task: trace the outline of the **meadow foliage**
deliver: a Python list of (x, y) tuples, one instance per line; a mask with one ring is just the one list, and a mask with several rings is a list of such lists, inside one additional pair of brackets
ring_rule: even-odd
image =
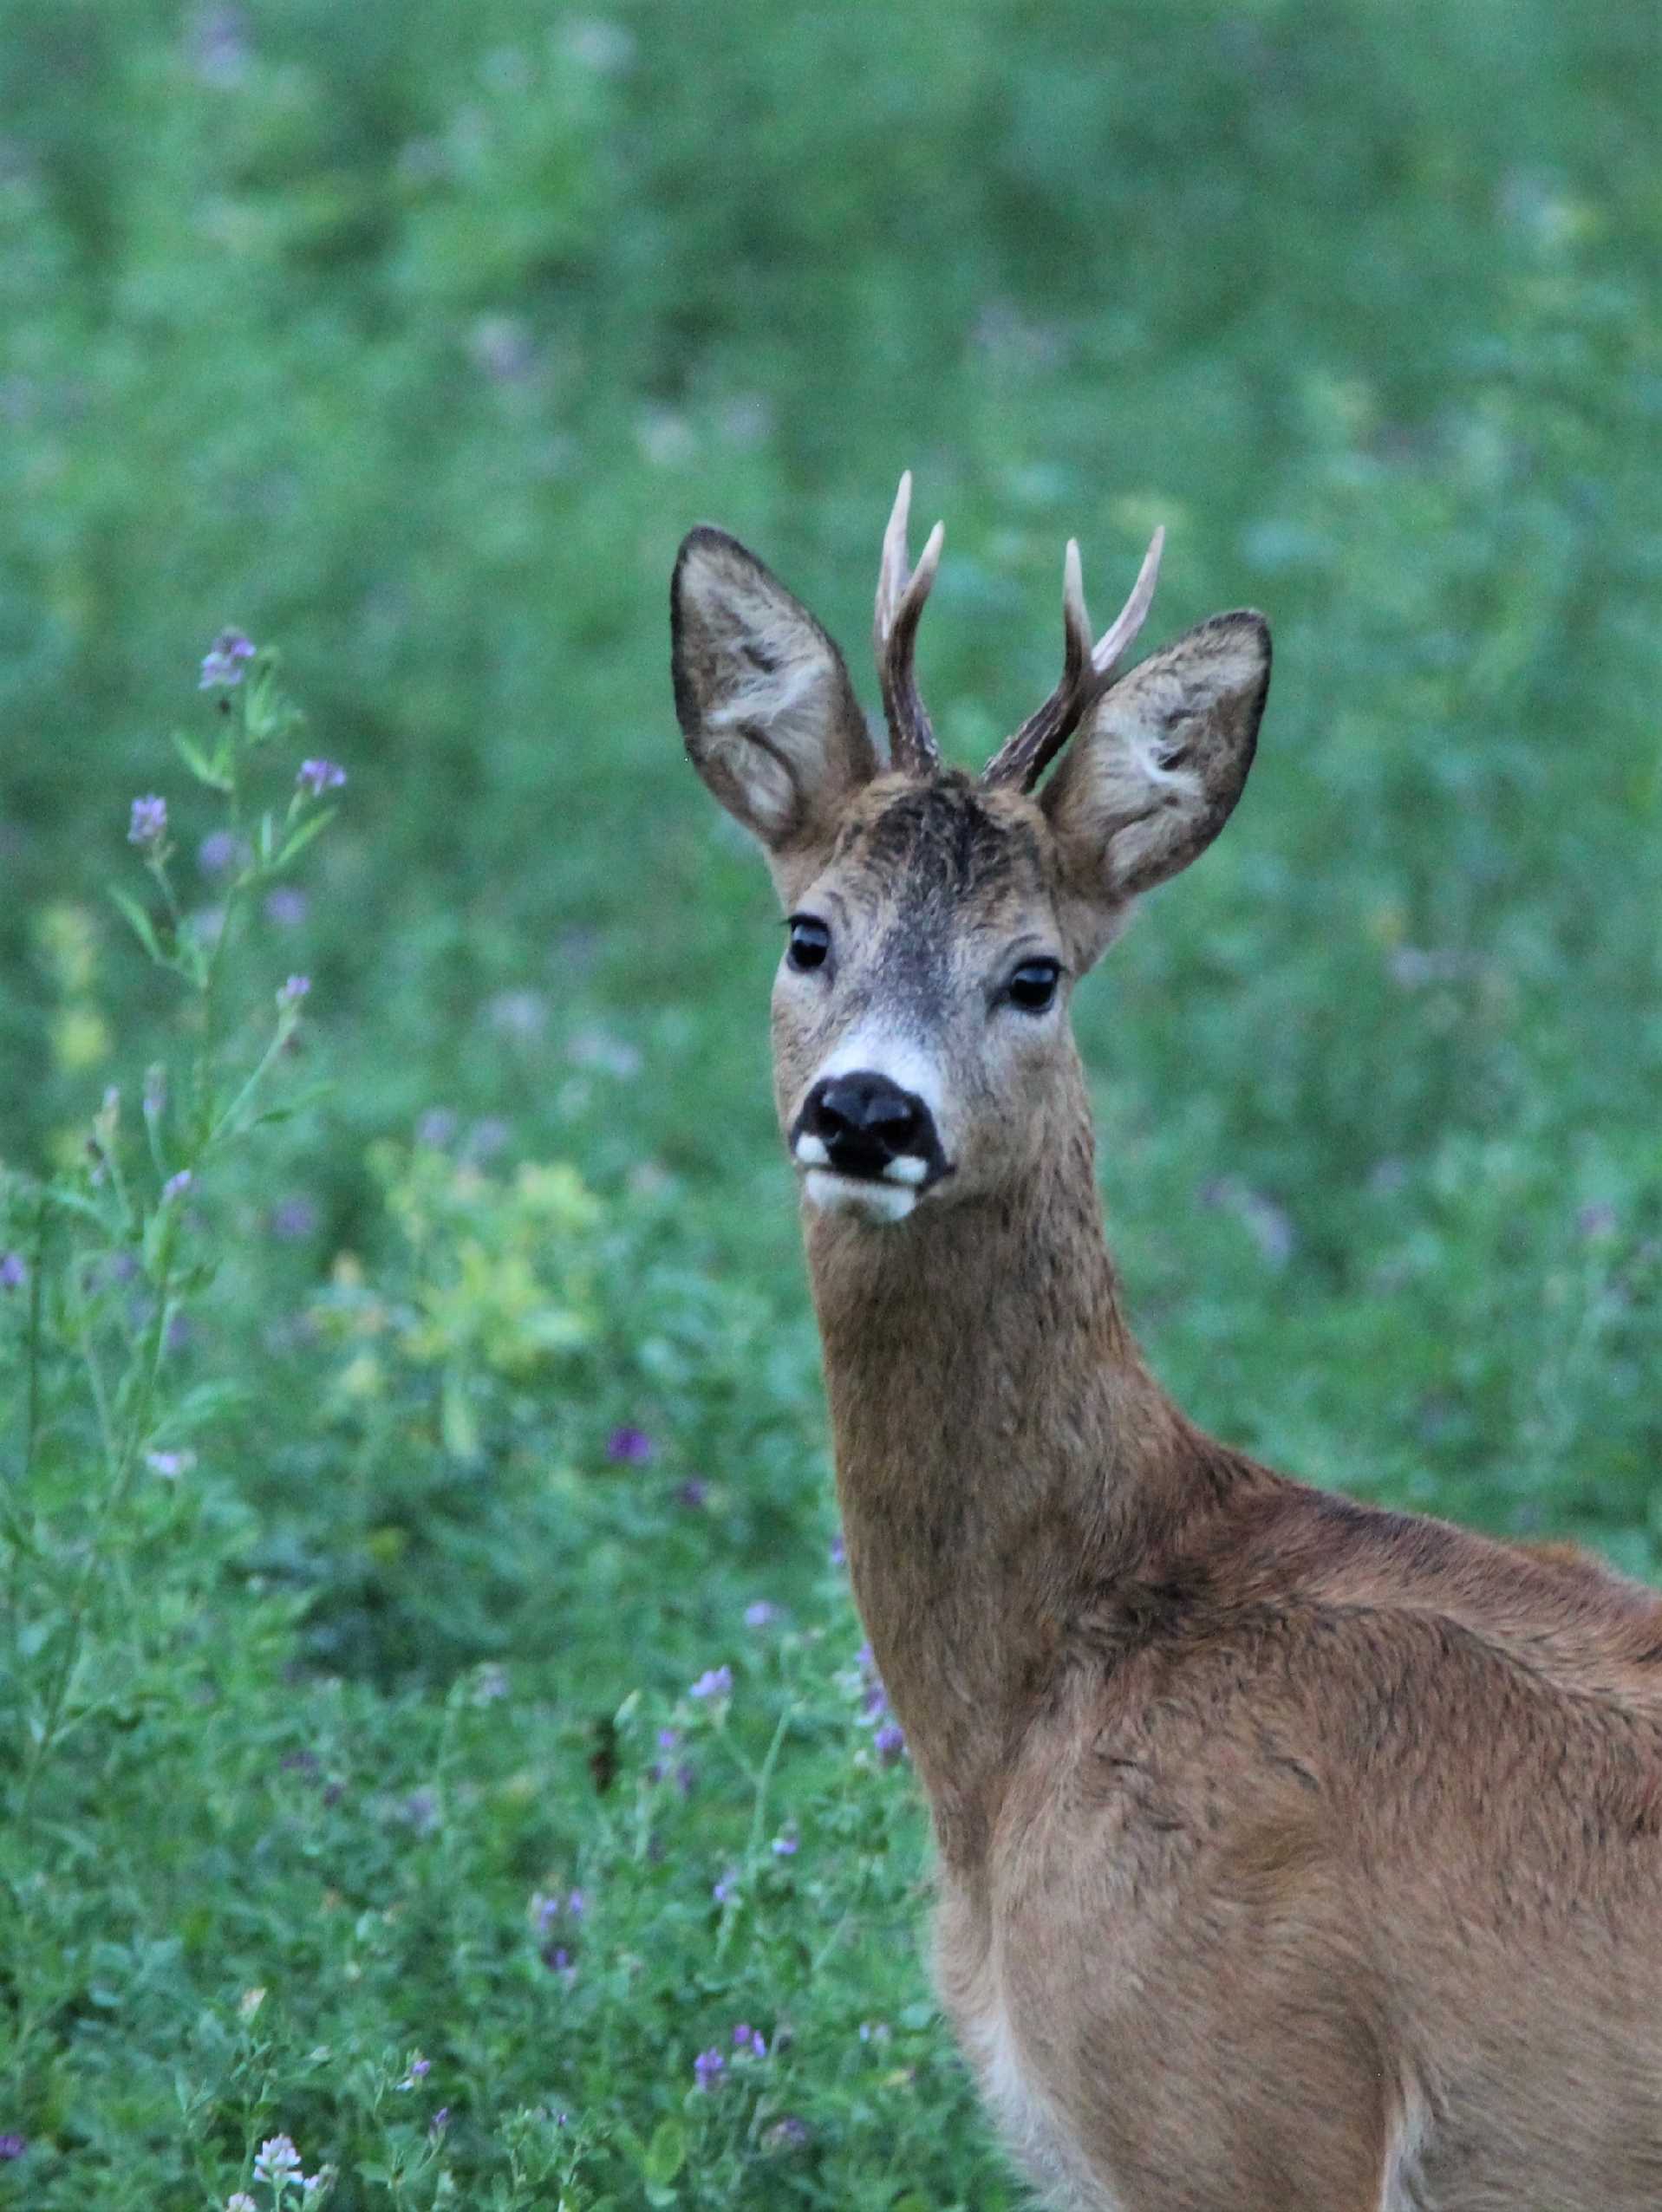
[(1079, 1000), (1111, 1235), (1155, 1365), (1198, 1419), (1294, 1473), (1524, 1537), (1574, 1536), (1644, 1575), (1662, 1568), (1662, 805), (1656, 44), (1640, 10), (1282, 1), (1094, 6), (552, 9), (525, 0), (6, 5), (0, 229), (0, 2202), (44, 2211), (819, 2207), (991, 2212), (1018, 2202), (936, 2014), (923, 1957), (923, 1823), (839, 1565), (813, 1339), (766, 1082), (765, 998), (777, 947), (761, 872), (687, 775), (668, 701), (664, 590), (681, 532), (706, 517), (740, 532), (863, 658), (880, 527), (903, 465), (948, 543), (919, 649), (947, 749), (979, 761), (1053, 680), (1061, 545), (1077, 533), (1105, 604), (1158, 520), (1170, 535), (1151, 640), (1247, 600), (1271, 616), (1278, 666), (1255, 777), (1226, 837), (1141, 919)]

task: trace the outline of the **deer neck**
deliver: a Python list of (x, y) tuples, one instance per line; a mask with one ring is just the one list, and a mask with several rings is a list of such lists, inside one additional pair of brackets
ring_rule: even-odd
[(840, 1504), (852, 1584), (887, 1690), (930, 1799), (944, 1857), (968, 1869), (982, 1851), (1010, 1753), (1054, 1671), (1068, 1624), (1118, 1580), (1137, 1578), (1173, 1539), (1196, 1486), (1194, 1435), (1146, 1369), (1127, 1328), (1102, 1226), (1083, 1078), (1075, 1059), (1029, 1168), (988, 1197), (928, 1204), (892, 1229), (811, 1213), (806, 1243), (824, 1356)]

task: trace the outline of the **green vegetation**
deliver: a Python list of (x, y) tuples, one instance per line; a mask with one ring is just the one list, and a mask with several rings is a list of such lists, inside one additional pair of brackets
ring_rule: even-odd
[(1644, 10), (1518, 0), (779, 6), (250, 0), (244, 7), (0, 0), (0, 2203), (54, 2212), (299, 2204), (280, 2136), (337, 2208), (999, 2208), (1017, 2203), (930, 2000), (922, 1943), (923, 1829), (838, 1568), (812, 1333), (766, 1085), (765, 1001), (776, 944), (763, 875), (686, 772), (668, 699), (666, 580), (681, 530), (714, 517), (753, 543), (844, 640), (861, 682), (879, 532), (903, 465), (949, 537), (919, 658), (948, 746), (981, 758), (1053, 681), (1062, 543), (1079, 534), (1095, 603), (1118, 602), (1154, 519), (1171, 533), (1152, 638), (1244, 600), (1272, 616), (1278, 668), (1257, 770), (1229, 834), (1146, 914), (1081, 998), (1113, 1239), (1157, 1368), (1198, 1418), (1294, 1472), (1521, 1535), (1574, 1535), (1643, 1574), (1662, 1567), (1662, 751), (1659, 58)]

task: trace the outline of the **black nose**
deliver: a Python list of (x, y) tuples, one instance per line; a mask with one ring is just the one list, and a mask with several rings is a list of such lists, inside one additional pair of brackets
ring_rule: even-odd
[(879, 1176), (891, 1160), (906, 1154), (929, 1158), (939, 1152), (931, 1117), (922, 1100), (879, 1073), (859, 1071), (824, 1078), (811, 1090), (798, 1121), (798, 1134), (817, 1136), (824, 1146), (831, 1166), (840, 1173)]

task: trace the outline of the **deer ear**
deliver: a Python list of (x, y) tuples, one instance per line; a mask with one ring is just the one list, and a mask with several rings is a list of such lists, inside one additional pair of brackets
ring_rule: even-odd
[(841, 655), (816, 620), (743, 545), (707, 525), (691, 531), (681, 548), (671, 587), (672, 667), (677, 712), (688, 757), (716, 799), (774, 856), (830, 840), (843, 804), (877, 771), (877, 758)]
[(1130, 901), (1189, 864), (1216, 836), (1241, 795), (1251, 764), (1269, 681), (1271, 654), (1268, 625), (1257, 612), (1244, 610), (1218, 615), (1191, 629), (1115, 684), (1090, 712), (1040, 799), (1059, 844), (1066, 895), (1088, 911), (1082, 934), (1094, 940), (1091, 957), (1107, 941)]

